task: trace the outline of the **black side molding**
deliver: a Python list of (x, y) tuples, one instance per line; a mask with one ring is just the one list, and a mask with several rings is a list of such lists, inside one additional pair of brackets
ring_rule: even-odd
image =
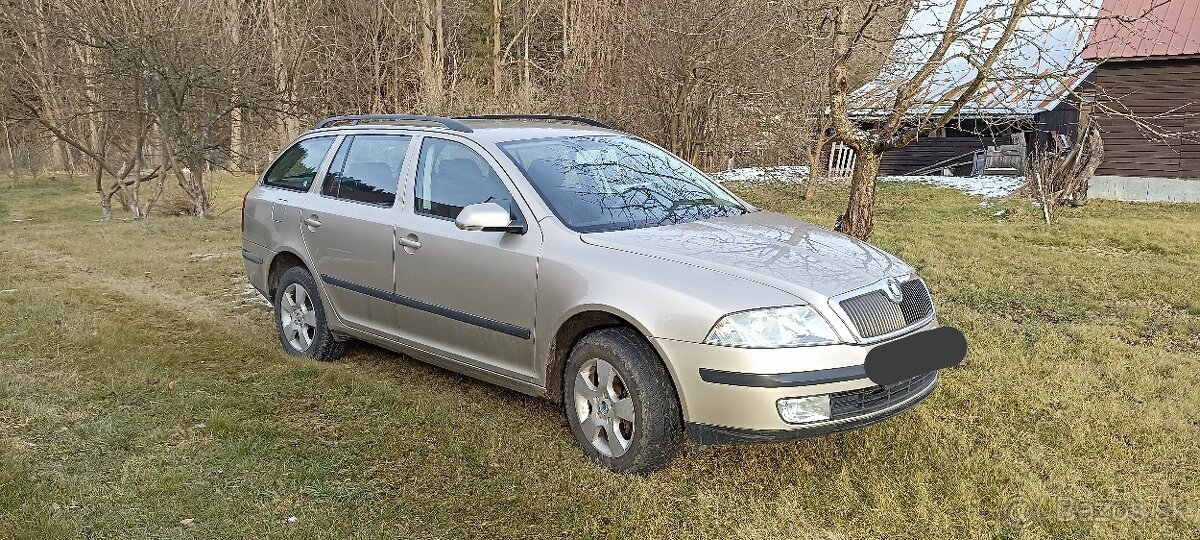
[(526, 328), (441, 306), (428, 303), (401, 295), (377, 289), (326, 275), (321, 274), (320, 278), (328, 284), (408, 307), (432, 313), (461, 322), (525, 339), (530, 339), (532, 331)]
[(256, 255), (247, 250), (243, 249), (242, 252), (243, 258), (253, 263), (258, 264), (263, 264), (264, 260), (263, 258)]
[(706, 382), (738, 386), (768, 388), (793, 387), (840, 382), (866, 378), (867, 374), (863, 365), (845, 367), (802, 372), (771, 374), (756, 374), (733, 372), (701, 368), (699, 371), (702, 379)]

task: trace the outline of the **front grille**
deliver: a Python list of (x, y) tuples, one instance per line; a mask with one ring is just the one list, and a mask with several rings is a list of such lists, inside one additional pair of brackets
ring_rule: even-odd
[(917, 278), (900, 284), (903, 295), (902, 301), (898, 304), (890, 300), (883, 291), (877, 290), (866, 293), (841, 301), (840, 306), (853, 323), (862, 338), (871, 338), (900, 330), (929, 316), (933, 308), (929, 293), (923, 282)]
[(878, 385), (860, 389), (835, 393), (830, 396), (830, 401), (832, 420), (869, 414), (902, 402), (922, 391), (936, 378), (936, 371), (892, 384), (882, 386)]

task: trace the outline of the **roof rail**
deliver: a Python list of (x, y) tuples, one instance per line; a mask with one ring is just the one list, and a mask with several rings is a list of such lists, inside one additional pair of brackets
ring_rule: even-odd
[(365, 121), (421, 122), (439, 124), (451, 130), (470, 134), (473, 130), (465, 124), (457, 120), (451, 118), (435, 116), (415, 115), (371, 114), (361, 115), (344, 115), (325, 118), (317, 123), (312, 129), (321, 129), (337, 123), (348, 122), (353, 126)]
[(574, 122), (588, 125), (605, 129), (613, 129), (612, 127), (602, 122), (585, 117), (565, 115), (535, 114), (484, 114), (480, 115), (476, 115), (457, 117), (457, 119), (464, 120), (495, 120), (518, 119), (549, 120), (556, 120)]

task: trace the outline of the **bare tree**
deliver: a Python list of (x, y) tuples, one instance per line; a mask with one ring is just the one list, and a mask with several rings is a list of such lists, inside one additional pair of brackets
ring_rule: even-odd
[[(828, 82), (830, 112), (835, 135), (858, 153), (846, 211), (837, 219), (835, 229), (864, 240), (872, 234), (877, 179), (882, 153), (908, 145), (919, 137), (948, 125), (964, 108), (984, 98), (979, 91), (987, 85), (1000, 85), (1010, 88), (1031, 88), (1047, 79), (1063, 79), (1077, 72), (1080, 43), (1064, 45), (1055, 40), (1055, 33), (1069, 25), (1089, 24), (1097, 4), (1088, 0), (1061, 2), (1054, 0), (918, 0), (911, 6), (909, 22), (895, 40), (880, 42), (868, 39), (863, 29), (883, 13), (904, 4), (893, 0), (871, 0), (863, 12), (853, 17), (848, 3), (833, 11), (832, 67)], [(864, 95), (849, 82), (850, 69), (862, 54), (887, 54), (886, 68), (871, 88), (873, 95)], [(875, 104), (869, 123), (854, 112), (865, 100)], [(1077, 40), (1080, 33), (1077, 29), (1069, 32)]]
[[(565, 112), (597, 116), (711, 166), (717, 151), (729, 156), (749, 148), (802, 148), (812, 128), (788, 119), (789, 127), (769, 120), (809, 109), (808, 100), (823, 72), (810, 68), (828, 41), (828, 30), (819, 27), (834, 0), (787, 0), (765, 3), (748, 0), (653, 0), (639, 4), (626, 0), (313, 0), (309, 2), (209, 0), (0, 0), (0, 66), (12, 82), (2, 114), (9, 122), (10, 162), (21, 161), (36, 169), (44, 153), (57, 169), (72, 161), (76, 171), (92, 173), (108, 216), (114, 198), (141, 219), (161, 190), (185, 194), (197, 215), (208, 213), (212, 169), (254, 169), (319, 116), (350, 112), (418, 112), (449, 115), (476, 112)], [(864, 70), (851, 66), (853, 81)]]
[[(111, 220), (112, 196), (119, 194), (135, 219), (145, 218), (160, 194), (167, 170), (175, 176), (179, 187), (193, 203), (193, 214), (204, 217), (210, 208), (210, 188), (204, 175), (226, 155), (229, 116), (236, 110), (252, 110), (275, 98), (268, 90), (255, 88), (251, 79), (239, 77), (254, 54), (236, 40), (211, 39), (210, 33), (198, 30), (228, 23), (222, 12), (203, 2), (188, 4), (188, 10), (165, 0), (141, 1), (58, 0), (54, 5), (57, 23), (52, 30), (34, 34), (56, 50), (75, 50), (76, 56), (47, 67), (39, 49), (29, 50), (11, 62), (21, 86), (10, 89), (10, 98), (19, 105), (19, 119), (32, 120), (92, 163), (104, 221)], [(64, 79), (84, 80), (83, 87), (48, 97), (41, 82), (48, 70)], [(22, 12), (6, 9), (5, 27), (19, 29)], [(141, 197), (141, 182), (155, 178), (159, 181), (149, 198)], [(59, 105), (70, 99), (70, 107)]]
[(1088, 181), (1103, 161), (1104, 149), (1100, 128), (1092, 121), (1090, 105), (1081, 106), (1081, 116), (1074, 139), (1075, 143), (1065, 151), (1044, 147), (1034, 148), (1026, 167), (1026, 183), (1016, 195), (1029, 195), (1040, 204), (1045, 222), (1050, 225), (1056, 222), (1058, 208), (1064, 205), (1074, 207), (1082, 206), (1087, 200)]

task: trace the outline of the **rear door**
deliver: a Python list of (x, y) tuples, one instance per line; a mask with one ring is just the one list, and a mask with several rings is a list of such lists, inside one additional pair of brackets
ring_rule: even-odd
[(301, 214), (301, 227), (306, 248), (317, 271), (326, 284), (325, 291), (335, 312), (349, 326), (384, 336), (396, 336), (396, 305), (390, 301), (394, 288), (395, 224), (400, 211), (396, 206), (398, 186), (413, 139), (410, 135), (386, 134), (359, 134), (343, 137), (318, 190), (310, 195)]
[(413, 201), (406, 205), (397, 229), (396, 275), (400, 325), (405, 337), (427, 345), (460, 362), (518, 380), (534, 381), (534, 354), (533, 337), (537, 258), (541, 243), (539, 224), (529, 220), (526, 234), (458, 230), (454, 220), (465, 205), (491, 201), (510, 209), (513, 219), (524, 222), (530, 212), (496, 163), (474, 144), (427, 135), (422, 140), (412, 184), (404, 189)]

